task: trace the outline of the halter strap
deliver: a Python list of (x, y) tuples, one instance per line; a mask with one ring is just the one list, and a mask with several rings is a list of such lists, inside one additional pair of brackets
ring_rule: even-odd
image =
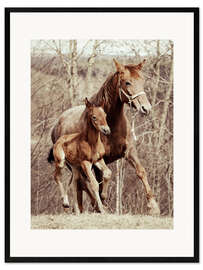
[(121, 101), (122, 101), (121, 94), (121, 92), (127, 97), (128, 101), (128, 103), (130, 103), (136, 98), (141, 95), (145, 95), (145, 93), (146, 92), (142, 91), (132, 96), (128, 95), (120, 86), (119, 91), (119, 96)]
[(118, 80), (119, 92), (119, 96), (122, 103), (122, 99), (121, 94), (122, 93), (127, 97), (129, 105), (131, 106), (131, 102), (136, 98), (141, 95), (143, 95), (147, 94), (143, 91), (140, 92), (132, 96), (128, 95), (122, 88), (120, 84), (121, 80), (119, 74), (118, 76)]

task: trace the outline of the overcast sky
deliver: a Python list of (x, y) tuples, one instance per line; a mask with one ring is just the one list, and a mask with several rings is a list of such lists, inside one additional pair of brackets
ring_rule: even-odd
[[(156, 50), (157, 42), (156, 40), (99, 40), (101, 43), (98, 49), (100, 52), (100, 54), (117, 55), (135, 55), (135, 51), (141, 56), (152, 55), (156, 54)], [(69, 40), (31, 40), (31, 46), (32, 52), (38, 53), (40, 52), (46, 53), (55, 54), (56, 52), (55, 48), (61, 46), (61, 50), (63, 54), (68, 54), (69, 50)], [(83, 55), (87, 56), (91, 54), (92, 50), (95, 40), (77, 40), (77, 44), (78, 54), (83, 50)], [(169, 42), (168, 40), (160, 40), (160, 50), (161, 54), (167, 50)]]

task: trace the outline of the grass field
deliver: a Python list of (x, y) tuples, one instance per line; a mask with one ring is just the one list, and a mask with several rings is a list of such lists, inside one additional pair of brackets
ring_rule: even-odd
[(173, 217), (158, 217), (135, 215), (123, 215), (107, 214), (103, 215), (99, 214), (89, 214), (85, 213), (78, 216), (70, 214), (52, 215), (44, 215), (32, 216), (31, 223), (31, 228), (34, 229), (173, 229)]

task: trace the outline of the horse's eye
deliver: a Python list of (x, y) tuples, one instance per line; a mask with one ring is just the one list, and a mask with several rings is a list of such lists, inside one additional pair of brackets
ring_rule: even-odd
[(130, 82), (126, 82), (126, 86), (128, 86), (132, 84)]
[(96, 116), (93, 115), (92, 118), (92, 120), (96, 121)]

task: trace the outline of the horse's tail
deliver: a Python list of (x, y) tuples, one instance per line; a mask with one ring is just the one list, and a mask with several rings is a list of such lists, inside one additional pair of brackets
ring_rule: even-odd
[(52, 163), (54, 161), (53, 148), (54, 147), (52, 147), (49, 152), (48, 158), (47, 159), (49, 163)]

